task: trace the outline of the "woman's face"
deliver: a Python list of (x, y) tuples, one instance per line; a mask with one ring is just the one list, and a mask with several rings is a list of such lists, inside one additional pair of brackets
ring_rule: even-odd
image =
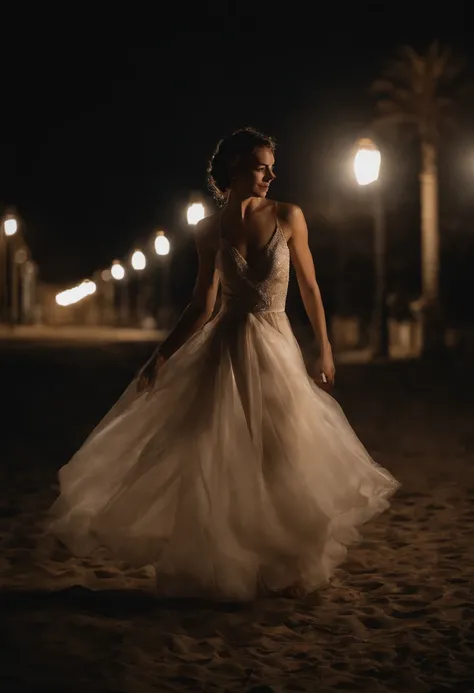
[(273, 171), (275, 163), (275, 158), (271, 149), (263, 146), (257, 148), (238, 165), (238, 171), (232, 181), (232, 186), (241, 197), (256, 197), (265, 198), (268, 192), (270, 184), (276, 177)]

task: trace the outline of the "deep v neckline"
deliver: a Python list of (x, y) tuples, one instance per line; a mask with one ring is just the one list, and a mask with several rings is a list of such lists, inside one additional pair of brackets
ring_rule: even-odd
[[(222, 232), (222, 228), (223, 224), (221, 215), (220, 224), (220, 231), (221, 229), (220, 238), (221, 243), (225, 244), (229, 250), (230, 250), (244, 263), (246, 267), (250, 267), (248, 260), (241, 253), (230, 241), (223, 236)], [(262, 247), (257, 248), (252, 252), (257, 256), (260, 254), (265, 252), (270, 246), (279, 233), (282, 233), (280, 225), (277, 220), (276, 226), (273, 232), (268, 240)]]

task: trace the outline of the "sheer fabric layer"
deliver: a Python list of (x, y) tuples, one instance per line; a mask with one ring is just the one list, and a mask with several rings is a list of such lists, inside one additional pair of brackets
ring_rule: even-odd
[(152, 395), (137, 396), (134, 381), (81, 448), (59, 474), (61, 493), (52, 508), (52, 531), (78, 556), (86, 556), (101, 544), (110, 548), (117, 557), (138, 566), (154, 564), (159, 588), (169, 595), (197, 595), (244, 600), (253, 598), (261, 587), (275, 591), (298, 582), (310, 591), (327, 580), (346, 556), (347, 546), (359, 539), (359, 526), (389, 507), (388, 499), (399, 485), (389, 472), (375, 463), (358, 439), (336, 400), (312, 384), (284, 310), (289, 276), (289, 250), (279, 225), (252, 265), (224, 242), (218, 257), (223, 297), (223, 310), (176, 353), (161, 369)]

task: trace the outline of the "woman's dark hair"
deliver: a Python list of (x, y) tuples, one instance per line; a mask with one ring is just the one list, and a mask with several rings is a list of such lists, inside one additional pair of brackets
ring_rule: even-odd
[(273, 138), (257, 131), (250, 127), (237, 130), (229, 136), (220, 140), (210, 160), (207, 170), (207, 179), (208, 185), (218, 203), (223, 204), (227, 197), (227, 193), (231, 184), (232, 175), (242, 156), (252, 154), (257, 147), (269, 147), (273, 153), (277, 145)]

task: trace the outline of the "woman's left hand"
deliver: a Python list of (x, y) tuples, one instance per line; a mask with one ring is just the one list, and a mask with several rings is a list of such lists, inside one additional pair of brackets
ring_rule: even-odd
[(335, 368), (331, 345), (329, 343), (324, 347), (322, 348), (320, 356), (317, 361), (316, 367), (316, 371), (314, 379), (315, 383), (322, 389), (329, 390), (334, 386), (335, 380)]

